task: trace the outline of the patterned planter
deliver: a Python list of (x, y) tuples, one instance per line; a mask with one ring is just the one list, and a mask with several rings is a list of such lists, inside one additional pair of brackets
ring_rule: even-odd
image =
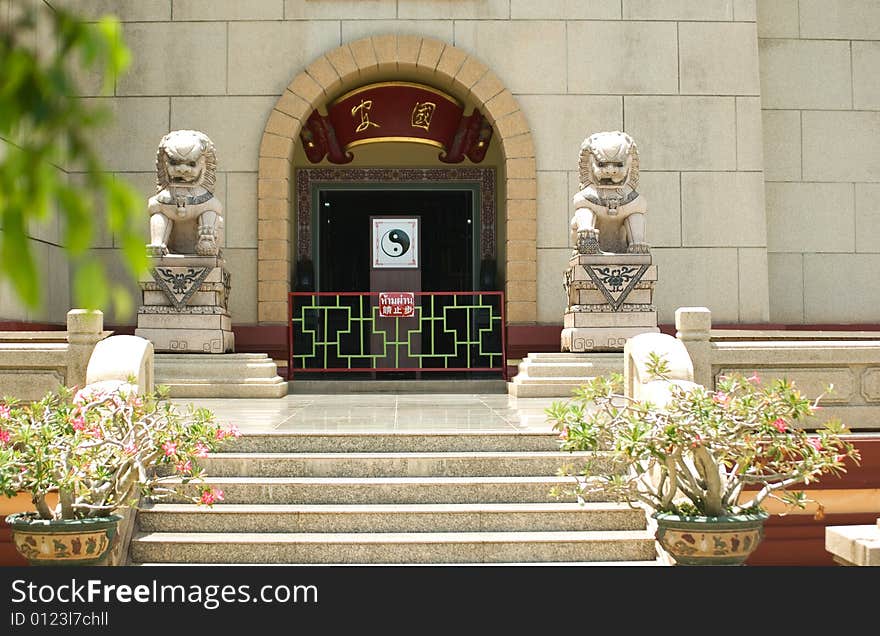
[(104, 560), (113, 544), (117, 529), (117, 524), (123, 517), (119, 515), (109, 515), (105, 517), (71, 520), (46, 520), (33, 518), (34, 513), (16, 513), (6, 517), (6, 521), (12, 530), (13, 542), (17, 550), (21, 554), (33, 565), (95, 565)]
[(677, 565), (742, 565), (763, 538), (763, 524), (769, 515), (763, 511), (759, 513), (720, 517), (680, 516), (667, 513), (655, 513), (651, 516), (657, 521), (656, 537), (660, 544), (670, 555)]

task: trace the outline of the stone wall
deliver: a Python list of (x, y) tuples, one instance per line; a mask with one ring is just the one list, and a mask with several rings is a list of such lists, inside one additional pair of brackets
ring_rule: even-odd
[[(264, 0), (258, 3), (197, 0), (124, 1), (49, 0), (96, 15), (111, 9), (119, 15), (135, 63), (108, 98), (86, 90), (86, 97), (109, 105), (118, 119), (104, 135), (108, 165), (147, 195), (152, 192), (154, 152), (160, 136), (172, 128), (201, 128), (218, 144), (218, 192), (227, 213), (227, 261), (235, 276), (231, 311), (235, 324), (256, 323), (258, 290), (257, 179), (261, 138), (274, 105), (292, 80), (323, 54), (356, 39), (381, 34), (413, 34), (441, 40), (484, 62), (520, 105), (534, 143), (536, 175), (535, 274), (538, 324), (558, 324), (563, 311), (561, 276), (569, 250), (567, 226), (576, 180), (577, 147), (587, 133), (602, 129), (626, 129), (639, 143), (642, 161), (641, 190), (649, 202), (649, 233), (660, 275), (657, 293), (660, 322), (671, 323), (676, 306), (709, 305), (717, 323), (804, 322), (877, 322), (873, 313), (880, 287), (872, 274), (880, 258), (871, 199), (878, 179), (878, 83), (869, 73), (877, 50), (878, 10), (870, 0), (686, 0), (560, 0), (540, 3), (529, 0)], [(114, 248), (112, 237), (104, 237), (94, 252), (103, 259)], [(856, 276), (841, 286), (837, 273), (845, 267)], [(828, 303), (827, 293), (834, 293), (841, 302)]]
[[(70, 307), (70, 300), (68, 266), (63, 249), (61, 235), (62, 229), (58, 220), (50, 211), (50, 215), (45, 221), (32, 224), (28, 229), (28, 242), (43, 283), (42, 295), (43, 303), (39, 309), (28, 309), (19, 302), (8, 281), (0, 281), (0, 321), (14, 321), (64, 324), (66, 313)], [(46, 35), (46, 30), (38, 27), (33, 45), (41, 50), (53, 45)], [(7, 0), (0, 0), (0, 26), (10, 19), (11, 6)], [(7, 153), (16, 151), (9, 141), (0, 137), (0, 161)], [(50, 9), (39, 0), (29, 0), (36, 6), (48, 10)], [(38, 18), (41, 22), (46, 20), (46, 14), (38, 14)], [(66, 174), (62, 168), (53, 167), (53, 169)]]
[(877, 70), (880, 59), (880, 4), (873, 0), (759, 0), (757, 6), (765, 164), (771, 321), (785, 323), (877, 323), (880, 283), (875, 273), (880, 265), (880, 86)]

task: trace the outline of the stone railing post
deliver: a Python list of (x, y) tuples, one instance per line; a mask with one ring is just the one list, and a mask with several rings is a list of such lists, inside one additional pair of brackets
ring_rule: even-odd
[(693, 381), (710, 389), (714, 389), (714, 383), (712, 375), (710, 334), (711, 324), (711, 311), (704, 307), (681, 307), (676, 310), (675, 315), (676, 336), (685, 345), (693, 365)]
[(67, 313), (67, 335), (68, 343), (66, 384), (71, 387), (76, 386), (82, 388), (86, 383), (87, 369), (90, 357), (96, 345), (103, 337), (103, 313), (99, 310), (72, 309)]

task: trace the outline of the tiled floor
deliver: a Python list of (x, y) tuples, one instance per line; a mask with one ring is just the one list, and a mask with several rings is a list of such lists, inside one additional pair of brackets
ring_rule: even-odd
[(222, 423), (235, 423), (242, 431), (334, 431), (474, 431), (549, 430), (550, 426), (543, 412), (555, 399), (531, 398), (513, 398), (503, 394), (445, 394), (383, 393), (379, 394), (357, 393), (353, 394), (291, 394), (279, 399), (226, 399), (204, 398), (175, 399), (178, 404), (192, 404), (211, 409)]

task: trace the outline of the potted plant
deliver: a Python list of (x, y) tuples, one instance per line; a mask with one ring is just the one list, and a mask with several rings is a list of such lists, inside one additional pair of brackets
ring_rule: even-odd
[[(652, 353), (647, 366), (652, 377), (668, 382), (668, 400), (663, 406), (622, 396), (622, 377), (599, 377), (576, 391), (573, 400), (553, 403), (546, 413), (559, 432), (562, 450), (598, 452), (579, 474), (570, 467), (562, 471), (575, 477), (574, 487), (553, 494), (574, 493), (582, 500), (593, 494), (607, 494), (612, 500), (644, 504), (657, 522), (656, 539), (677, 564), (742, 564), (763, 537), (763, 522), (769, 515), (762, 505), (769, 497), (803, 509), (810, 502), (818, 504), (817, 516), (821, 517), (823, 507), (792, 486), (814, 482), (822, 475), (844, 473), (846, 460), (859, 461), (859, 451), (842, 436), (848, 431), (836, 420), (811, 433), (803, 421), (818, 409), (818, 400), (806, 399), (792, 382), (781, 378), (764, 387), (756, 375), (718, 377), (715, 391), (696, 384), (687, 388), (667, 378), (666, 360)], [(599, 460), (613, 468), (600, 471), (596, 467)]]
[[(175, 477), (184, 483), (201, 480), (202, 471), (197, 462), (226, 439), (240, 435), (235, 427), (225, 428), (216, 423), (210, 410), (190, 406), (183, 411), (165, 399), (166, 390), (142, 396), (125, 383), (107, 389), (90, 385), (79, 391), (63, 388), (32, 404), (8, 399), (0, 400), (0, 493), (10, 496), (22, 491), (30, 494), (35, 510), (9, 515), (5, 520), (11, 526), (16, 549), (33, 564), (62, 564), (87, 565), (102, 562), (112, 546), (121, 508), (135, 505), (141, 495), (157, 500), (175, 492), (167, 483)], [(205, 487), (193, 500), (209, 505), (224, 498), (221, 491)]]

